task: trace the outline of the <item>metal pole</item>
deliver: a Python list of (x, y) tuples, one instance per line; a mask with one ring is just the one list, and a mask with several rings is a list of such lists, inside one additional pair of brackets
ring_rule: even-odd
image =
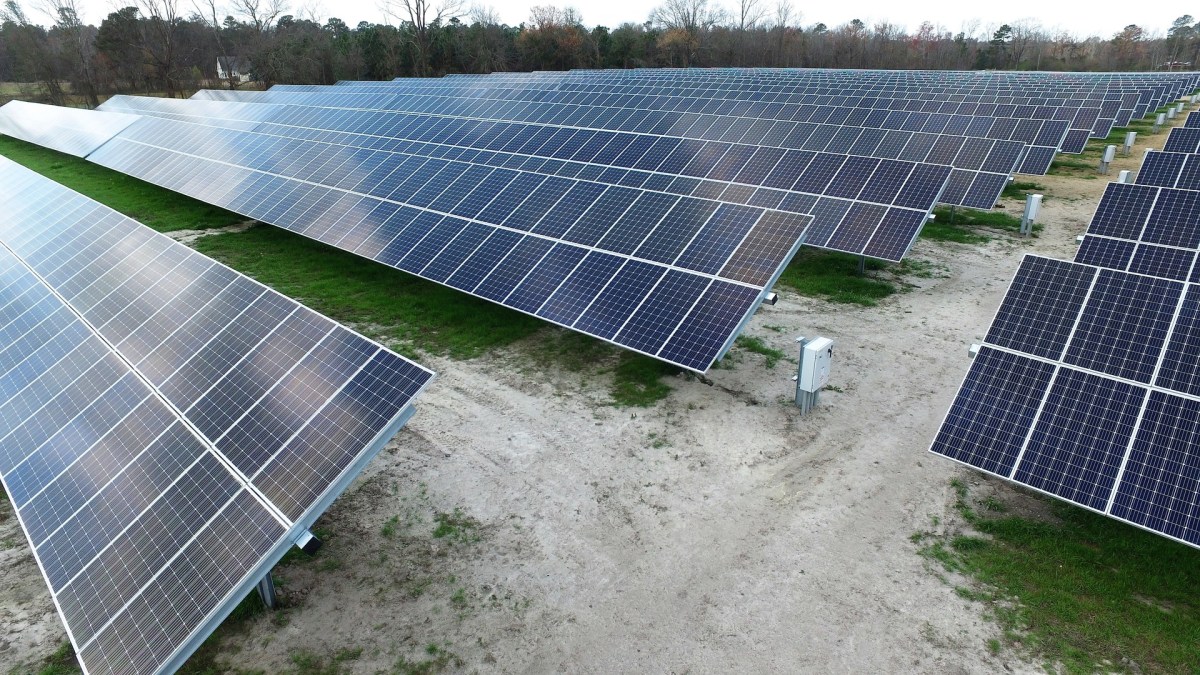
[(861, 255), (858, 261), (857, 272), (860, 276), (865, 275), (865, 255)]
[(796, 381), (795, 400), (797, 405), (801, 407), (801, 412), (806, 414), (808, 407), (807, 405), (808, 399), (807, 393), (801, 389), (801, 384), (804, 374), (803, 368), (804, 360), (804, 350), (809, 340), (803, 336), (796, 339), (800, 349)]
[(274, 609), (277, 603), (277, 599), (272, 577), (269, 570), (258, 583), (257, 588), (258, 593), (264, 605), (270, 609)]

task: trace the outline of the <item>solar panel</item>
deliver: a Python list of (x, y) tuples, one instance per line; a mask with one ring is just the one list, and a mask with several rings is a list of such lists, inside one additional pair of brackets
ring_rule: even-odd
[(0, 475), (82, 665), (89, 673), (170, 671), (179, 667), (405, 422), (432, 373), (279, 294), (99, 204), (0, 157), (0, 203), (7, 217), (0, 224), (0, 438)]
[(84, 157), (139, 118), (135, 115), (106, 111), (91, 111), (64, 107), (40, 105), (14, 100), (0, 107), (0, 133), (79, 157)]
[(1182, 281), (1191, 278), (1197, 253), (1200, 249), (1200, 192), (1142, 185), (1112, 183), (1107, 188), (1076, 256), (1075, 261), (1104, 267)]
[(1170, 130), (1168, 138), (1162, 150), (1165, 152), (1182, 153), (1196, 153), (1200, 152), (1200, 128), (1192, 127), (1178, 127)]
[[(932, 452), (1200, 548), (1200, 534), (1194, 514), (1200, 502), (1200, 483), (1194, 480), (1196, 427), (1200, 414), (1200, 286), (1189, 282), (1026, 255), (997, 317), (932, 445)], [(1133, 247), (1133, 241), (1095, 237), (1101, 246)]]
[[(984, 147), (963, 141), (943, 149), (951, 156), (962, 156), (967, 169), (952, 171), (946, 183), (947, 168), (864, 156), (692, 140), (645, 134), (599, 132), (577, 128), (515, 124), (380, 112), (334, 110), (271, 105), (274, 114), (255, 131), (287, 138), (318, 140), (351, 147), (386, 150), (441, 159), (453, 159), (532, 172), (649, 189), (801, 213), (818, 214), (807, 244), (813, 246), (863, 254), (863, 247), (849, 249), (836, 234), (848, 206), (829, 205), (830, 201), (868, 202), (911, 209), (902, 233), (915, 233), (907, 223), (924, 217), (937, 199), (936, 192), (915, 193), (909, 188), (901, 205), (896, 198), (915, 182), (960, 193), (959, 203), (991, 208), (1003, 188), (1020, 148), (1010, 143), (1008, 159), (994, 158), (996, 145)], [(120, 96), (110, 104), (124, 110), (141, 110), (141, 99)], [(170, 118), (185, 118), (192, 101), (175, 101)], [(889, 261), (906, 253), (911, 240), (890, 249)], [(914, 134), (905, 134), (898, 146), (903, 150)], [(923, 159), (930, 151), (928, 147), (918, 153)], [(159, 103), (149, 113), (158, 117)]]
[(1135, 183), (1142, 185), (1151, 185), (1192, 190), (1200, 190), (1200, 155), (1175, 152), (1150, 151), (1146, 155), (1142, 167), (1138, 172)]
[[(811, 217), (756, 207), (497, 168), (481, 180), (468, 163), (309, 142), (146, 118), (88, 158), (98, 163), (452, 287), (702, 373), (725, 352), (805, 237)], [(670, 270), (676, 270), (706, 290), (681, 319), (672, 311), (638, 319), (665, 321), (664, 342), (647, 346), (645, 337), (622, 329), (639, 308), (657, 308)], [(910, 245), (924, 216), (899, 221), (867, 238), (862, 250), (873, 256)], [(312, 182), (317, 175), (328, 175), (328, 186)]]

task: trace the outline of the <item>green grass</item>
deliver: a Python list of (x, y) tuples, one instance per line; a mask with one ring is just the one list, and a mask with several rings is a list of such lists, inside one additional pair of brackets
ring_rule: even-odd
[(164, 232), (187, 229), (203, 229), (226, 226), (246, 220), (239, 215), (108, 169), (85, 160), (44, 148), (6, 136), (0, 136), (0, 154), (76, 191), (96, 200), (159, 231)]
[(886, 269), (886, 263), (871, 259), (866, 260), (866, 275), (857, 274), (860, 257), (848, 254), (802, 247), (780, 277), (780, 283), (803, 295), (825, 299), (832, 302), (873, 306), (880, 300), (897, 292), (898, 285), (882, 277), (877, 273)]
[[(955, 209), (952, 215), (950, 207), (940, 206), (934, 210), (935, 219), (924, 225), (920, 237), (936, 241), (948, 241), (967, 244), (975, 244), (984, 243), (990, 240), (995, 231), (1020, 232), (1020, 218), (1001, 211), (982, 211), (970, 209)], [(1035, 234), (1042, 229), (1041, 225), (1035, 222), (1033, 228)], [(1021, 185), (1035, 185), (1028, 182)]]
[(54, 653), (47, 657), (37, 672), (37, 675), (75, 675), (81, 672), (71, 643), (67, 641), (62, 643)]
[(781, 350), (770, 347), (759, 337), (745, 335), (741, 335), (737, 337), (735, 344), (741, 349), (764, 356), (766, 368), (773, 369), (779, 360), (787, 358), (787, 354)]
[(452, 513), (437, 512), (434, 516), (435, 525), (432, 535), (435, 539), (445, 539), (462, 543), (473, 543), (479, 541), (479, 536), (478, 532), (479, 522), (463, 512), (461, 508), (456, 508)]
[(1069, 673), (1128, 670), (1125, 659), (1137, 663), (1142, 672), (1180, 673), (1195, 672), (1200, 661), (1200, 551), (1071, 505), (1048, 499), (1056, 522), (1009, 515), (994, 500), (972, 501), (964, 485), (957, 483), (959, 512), (980, 535), (916, 536), (924, 544), (923, 553), (949, 570), (962, 572), (980, 582), (980, 589), (962, 589), (961, 596), (986, 602), (1005, 632), (1004, 643), (1026, 649), (1049, 662), (1062, 661)]
[(257, 591), (251, 591), (237, 606), (216, 631), (206, 639), (199, 649), (188, 659), (178, 672), (181, 675), (220, 675), (226, 672), (226, 668), (217, 664), (216, 659), (225, 652), (222, 643), (226, 637), (237, 634), (246, 623), (268, 611), (258, 595)]
[(339, 321), (355, 324), (359, 330), (375, 337), (398, 341), (395, 348), (413, 357), (420, 351), (468, 359), (527, 337), (546, 326), (543, 321), (402, 272), (278, 228), (260, 225), (243, 232), (225, 233), (197, 239), (194, 248)]
[(1024, 199), (1027, 193), (1032, 192), (1041, 192), (1045, 190), (1044, 186), (1035, 182), (1029, 181), (1020, 181), (1014, 180), (1007, 183), (1001, 194), (1002, 198)]

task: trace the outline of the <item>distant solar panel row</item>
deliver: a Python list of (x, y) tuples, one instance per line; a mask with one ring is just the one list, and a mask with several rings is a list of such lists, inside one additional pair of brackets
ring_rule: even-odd
[[(1020, 143), (824, 125), (819, 139), (813, 136), (793, 151), (767, 144), (739, 144), (638, 133), (620, 133), (536, 124), (521, 124), (375, 111), (344, 110), (263, 104), (264, 110), (250, 111), (252, 117), (263, 120), (256, 132), (443, 158), (468, 156), (472, 162), (572, 177), (583, 176), (605, 183), (637, 187), (661, 185), (664, 190), (802, 213), (833, 213), (838, 206), (788, 194), (794, 192), (840, 200), (892, 204), (895, 187), (879, 189), (881, 178), (906, 172), (905, 165), (877, 161), (891, 159), (940, 166), (913, 168), (931, 185), (930, 197), (947, 164), (953, 166), (940, 201), (987, 210), (996, 203), (1023, 148)], [(218, 102), (173, 101), (169, 105), (139, 97), (113, 97), (103, 108), (222, 126)], [(817, 217), (817, 229), (837, 227)], [(192, 107), (197, 103), (207, 104), (203, 115)], [(816, 237), (809, 244), (823, 246)], [(242, 114), (231, 109), (226, 116)]]
[(624, 96), (598, 103), (558, 103), (546, 98), (572, 99), (562, 94), (529, 96), (527, 100), (505, 98), (493, 99), (464, 87), (455, 97), (442, 95), (434, 88), (411, 91), (401, 88), (380, 93), (357, 93), (344, 87), (329, 87), (309, 93), (274, 89), (264, 92), (199, 91), (193, 99), (248, 101), (346, 109), (392, 111), (460, 117), (484, 121), (518, 121), (572, 126), (597, 130), (647, 132), (663, 135), (737, 142), (751, 138), (755, 144), (789, 147), (809, 141), (811, 135), (798, 136), (806, 126), (818, 125), (978, 137), (1001, 141), (1021, 141), (1032, 155), (1022, 162), (1022, 168), (1043, 173), (1049, 164), (1041, 159), (1058, 148), (1067, 132), (1068, 121), (1004, 119), (989, 116), (943, 115), (872, 108), (860, 106), (772, 105), (733, 102), (723, 107), (715, 107), (709, 99), (693, 98), (657, 107), (652, 103)]
[(411, 403), (433, 374), (286, 298), (98, 204), (5, 159), (0, 161), (0, 358), (0, 474), (82, 664), (89, 673), (152, 672), (177, 668), (411, 414)]
[(932, 447), (933, 452), (1192, 545), (1200, 547), (1200, 485), (1194, 478), (1200, 470), (1200, 455), (1194, 451), (1200, 413), (1200, 287), (1194, 284), (1027, 255)]
[[(147, 118), (91, 155), (93, 161), (486, 299), (695, 370), (704, 371), (726, 348), (801, 242), (810, 217), (695, 198), (413, 156), (399, 157), (376, 151), (310, 143)], [(860, 239), (866, 247), (908, 246), (911, 231), (896, 240), (871, 212), (860, 230), (845, 229), (843, 237)]]

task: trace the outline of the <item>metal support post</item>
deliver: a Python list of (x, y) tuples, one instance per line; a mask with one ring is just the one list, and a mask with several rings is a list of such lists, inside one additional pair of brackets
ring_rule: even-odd
[(804, 378), (804, 351), (809, 341), (806, 337), (798, 337), (797, 341), (800, 353), (796, 378), (795, 402), (801, 409), (801, 414), (806, 414), (817, 404), (819, 397), (819, 392), (808, 392), (801, 389), (801, 383)]
[(1034, 193), (1026, 194), (1025, 208), (1020, 225), (1020, 234), (1024, 237), (1031, 236), (1034, 222), (1044, 195)]
[(272, 610), (276, 607), (277, 601), (276, 593), (272, 577), (269, 570), (258, 583), (257, 588), (258, 593), (264, 605)]
[(860, 255), (857, 268), (857, 272), (859, 276), (865, 275), (865, 255)]

